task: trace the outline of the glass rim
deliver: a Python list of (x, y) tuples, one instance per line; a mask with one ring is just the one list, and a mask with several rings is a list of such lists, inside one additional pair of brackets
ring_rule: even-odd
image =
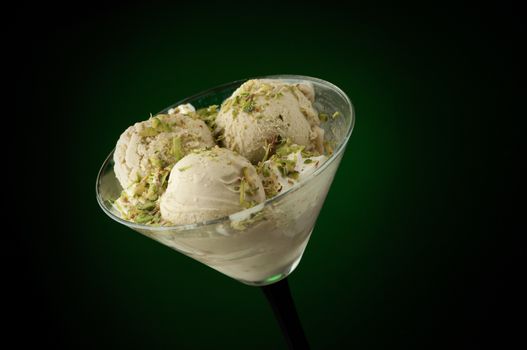
[(98, 172), (96, 182), (96, 193), (97, 201), (102, 210), (111, 218), (116, 221), (131, 228), (139, 230), (156, 231), (183, 231), (230, 221), (234, 215), (244, 217), (254, 212), (258, 212), (289, 194), (299, 190), (329, 167), (329, 165), (343, 153), (354, 128), (355, 120), (355, 110), (350, 98), (337, 86), (327, 81), (314, 77), (299, 75), (287, 75), (271, 75), (254, 77), (228, 82), (200, 92), (185, 98), (175, 103), (155, 114), (156, 115), (173, 107), (182, 104), (189, 103), (188, 101), (197, 99), (217, 90), (222, 90), (227, 87), (237, 84), (241, 84), (251, 79), (281, 79), (302, 80), (319, 83), (321, 85), (327, 86), (341, 95), (350, 107), (351, 115), (351, 121), (348, 129), (343, 139), (334, 151), (323, 164), (312, 173), (307, 176), (300, 182), (285, 191), (258, 204), (253, 207), (236, 212), (229, 215), (214, 219), (202, 221), (190, 224), (166, 226), (156, 226), (140, 224), (125, 220), (115, 214), (107, 208), (98, 188), (103, 170), (107, 167), (114, 155), (115, 147), (109, 154), (104, 161)]

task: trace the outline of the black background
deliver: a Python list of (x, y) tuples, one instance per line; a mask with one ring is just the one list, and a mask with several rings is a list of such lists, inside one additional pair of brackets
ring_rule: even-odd
[(517, 8), (503, 2), (486, 5), (430, 4), (397, 6), (325, 3), (282, 3), (270, 1), (262, 4), (179, 4), (171, 3), (112, 5), (105, 4), (37, 5), (21, 3), (9, 18), (6, 76), (13, 76), (17, 99), (6, 102), (5, 133), (15, 136), (16, 151), (7, 145), (6, 186), (17, 199), (15, 228), (3, 233), (16, 239), (4, 248), (13, 296), (8, 299), (10, 323), (17, 342), (49, 343), (58, 347), (197, 348), (285, 348), (272, 315), (259, 291), (242, 285), (111, 222), (95, 204), (94, 185), (98, 168), (126, 126), (184, 97), (222, 83), (251, 76), (286, 73), (316, 76), (335, 83), (348, 93), (356, 107), (357, 123), (345, 156), (301, 264), (289, 280), (312, 348), (413, 348), (506, 346), (520, 340), (522, 315), (520, 259), (524, 251), (520, 241), (524, 224), (517, 225), (520, 173), (526, 157), (519, 151), (523, 141), (524, 61), (525, 22)]

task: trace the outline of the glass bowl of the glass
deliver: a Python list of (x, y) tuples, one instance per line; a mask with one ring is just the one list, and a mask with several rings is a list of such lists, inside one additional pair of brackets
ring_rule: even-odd
[[(314, 85), (316, 95), (314, 105), (317, 110), (330, 116), (337, 112), (338, 118), (331, 117), (320, 125), (325, 131), (325, 139), (332, 148), (332, 152), (328, 159), (314, 172), (290, 189), (253, 207), (222, 218), (188, 225), (172, 226), (153, 226), (134, 223), (123, 219), (120, 214), (111, 204), (120, 194), (122, 189), (114, 173), (113, 150), (107, 157), (99, 172), (96, 185), (97, 199), (104, 212), (114, 220), (245, 284), (256, 286), (268, 285), (287, 277), (299, 264), (318, 216), (342, 157), (353, 128), (355, 116), (351, 101), (341, 89), (326, 81), (306, 76), (288, 75), (277, 75), (258, 78), (278, 79), (291, 83), (310, 82)], [(190, 103), (197, 109), (221, 103), (246, 80), (240, 80), (213, 88), (177, 102), (159, 113), (166, 113), (170, 108), (182, 104)]]

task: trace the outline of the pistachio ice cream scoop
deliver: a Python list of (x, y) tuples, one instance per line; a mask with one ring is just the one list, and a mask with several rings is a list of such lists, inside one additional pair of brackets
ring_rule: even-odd
[(255, 164), (262, 160), (266, 152), (266, 147), (270, 144), (276, 144), (281, 140), (290, 139), (293, 143), (304, 146), (308, 151), (323, 152), (323, 129), (319, 128), (320, 122), (317, 111), (313, 108), (314, 90), (310, 83), (303, 83), (291, 84), (280, 80), (264, 79), (256, 79), (245, 82), (223, 103), (216, 119), (216, 132), (220, 134), (220, 138), (224, 146), (239, 153)]
[(178, 162), (171, 171), (166, 191), (161, 197), (160, 207), (162, 219), (175, 225), (195, 223), (223, 217), (250, 207), (265, 200), (265, 193), (260, 179), (253, 165), (245, 158), (228, 149), (215, 147), (208, 150), (202, 150), (190, 153)]
[(215, 145), (211, 131), (201, 119), (197, 118), (192, 105), (183, 105), (170, 110), (168, 114), (160, 114), (129, 127), (119, 138), (114, 154), (114, 170), (117, 178), (124, 190), (138, 182), (157, 168), (163, 168), (174, 164), (186, 155), (190, 150), (198, 148), (211, 147)]

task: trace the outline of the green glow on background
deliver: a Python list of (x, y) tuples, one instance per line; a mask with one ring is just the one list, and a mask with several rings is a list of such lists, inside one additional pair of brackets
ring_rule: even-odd
[(279, 274), (272, 276), (266, 279), (266, 282), (270, 283), (280, 280), (283, 276), (283, 274)]

